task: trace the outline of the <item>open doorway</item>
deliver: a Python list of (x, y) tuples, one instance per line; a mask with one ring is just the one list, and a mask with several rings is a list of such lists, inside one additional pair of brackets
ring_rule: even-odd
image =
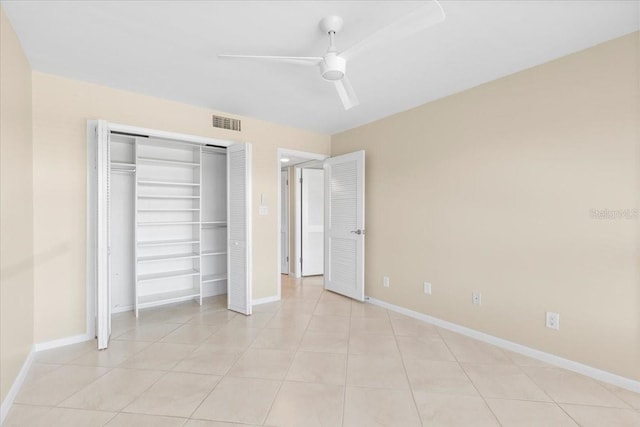
[(282, 275), (286, 275), (293, 279), (297, 279), (303, 276), (322, 276), (324, 269), (324, 249), (323, 244), (324, 236), (323, 232), (324, 224), (324, 180), (323, 161), (328, 155), (283, 149), (278, 149), (278, 216), (277, 220), (278, 228), (278, 295), (281, 296), (281, 285)]
[[(361, 301), (365, 299), (364, 286), (365, 208), (365, 151), (358, 151), (329, 158), (329, 156), (283, 149), (278, 149), (277, 192), (277, 233), (282, 234), (283, 221), (282, 216), (283, 207), (281, 181), (283, 176), (289, 178), (289, 217), (294, 219), (284, 226), (289, 229), (289, 280), (292, 275), (295, 281), (302, 277), (304, 266), (303, 244), (302, 187), (305, 182), (302, 175), (305, 169), (317, 169), (322, 166), (324, 186), (321, 209), (315, 208), (316, 214), (306, 227), (307, 231), (320, 232), (312, 225), (318, 223), (318, 218), (322, 219), (322, 229), (323, 267), (321, 276), (325, 289)], [(282, 275), (287, 274), (282, 267), (283, 247), (279, 237), (277, 251), (277, 281), (278, 299), (282, 299)], [(313, 237), (307, 237), (307, 241), (318, 241)], [(288, 174), (282, 174), (283, 169), (288, 170)], [(314, 208), (307, 206), (309, 213)], [(313, 192), (307, 189), (307, 194)]]

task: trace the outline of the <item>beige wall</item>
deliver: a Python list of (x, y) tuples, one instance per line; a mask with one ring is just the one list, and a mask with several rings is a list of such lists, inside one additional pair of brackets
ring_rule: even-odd
[[(639, 32), (372, 123), (332, 137), (332, 155), (366, 149), (366, 293), (373, 297), (640, 381), (640, 220), (595, 220), (590, 218), (590, 209), (640, 209), (639, 82)], [(560, 312), (560, 332), (545, 328), (545, 311)], [(482, 291), (482, 306), (471, 305), (472, 290)], [(431, 297), (422, 292), (423, 280), (434, 284)], [(390, 276), (391, 287), (382, 288), (382, 275)]]
[[(35, 72), (33, 78), (34, 197), (35, 251), (48, 255), (35, 269), (35, 342), (43, 342), (85, 332), (85, 305), (86, 165), (86, 120), (91, 119), (104, 119), (112, 122), (163, 130), (233, 140), (243, 140), (253, 143), (253, 298), (257, 299), (277, 295), (277, 230), (276, 226), (277, 176), (277, 147), (325, 153), (330, 151), (330, 137), (249, 118), (242, 117), (242, 133), (211, 128), (211, 115), (214, 111), (133, 93)], [(257, 216), (257, 210), (262, 192), (270, 208), (268, 216)]]
[(33, 266), (34, 260), (33, 235), (32, 137), (31, 69), (15, 33), (2, 8), (0, 9), (0, 237), (0, 402), (4, 400), (33, 345), (33, 324), (34, 302)]

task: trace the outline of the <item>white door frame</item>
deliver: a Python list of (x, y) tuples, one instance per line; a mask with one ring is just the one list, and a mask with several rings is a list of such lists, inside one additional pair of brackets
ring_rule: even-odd
[[(97, 265), (96, 261), (97, 253), (96, 245), (97, 241), (97, 217), (96, 213), (98, 196), (97, 176), (96, 139), (96, 129), (99, 123), (106, 127), (107, 132), (115, 131), (132, 134), (140, 134), (158, 138), (173, 139), (202, 145), (209, 144), (227, 147), (237, 142), (232, 141), (178, 133), (140, 127), (114, 123), (102, 120), (87, 120), (87, 218), (86, 259), (86, 338), (90, 339), (96, 336), (97, 288)], [(252, 236), (248, 236), (250, 246)]]
[[(281, 195), (281, 223), (280, 235), (285, 236), (284, 243), (286, 249), (282, 247), (282, 238), (281, 241), (281, 261), (280, 274), (290, 274), (290, 235), (289, 231), (290, 227), (290, 213), (289, 215), (290, 207), (289, 203), (290, 195), (290, 189), (288, 181), (289, 179), (289, 170), (288, 169), (281, 169), (280, 184), (282, 189), (286, 190), (284, 200)], [(282, 256), (286, 256), (288, 258), (286, 261), (282, 260)], [(282, 181), (285, 174), (286, 176), (284, 186)], [(284, 221), (285, 230), (282, 229), (282, 222)]]
[[(281, 173), (280, 173), (282, 165), (280, 159), (284, 157), (292, 157), (310, 160), (323, 160), (330, 157), (329, 155), (288, 149), (278, 147), (276, 160), (277, 176), (276, 190), (277, 196), (277, 219), (276, 217), (277, 227), (276, 233), (277, 239), (277, 267), (276, 272), (280, 272), (281, 260), (281, 251), (282, 251), (280, 239), (281, 227)], [(299, 267), (299, 262), (297, 262), (295, 257), (299, 257), (300, 248), (298, 248), (296, 243), (295, 251), (292, 255), (290, 247), (289, 269), (294, 272), (295, 277), (299, 278), (301, 273)], [(277, 273), (277, 299), (281, 300), (281, 274)], [(296, 179), (294, 183), (294, 190), (299, 193), (299, 181), (296, 174)], [(296, 211), (296, 216), (295, 221), (299, 223), (299, 212)], [(292, 269), (292, 263), (294, 261), (295, 269)], [(295, 209), (299, 209), (298, 203)]]
[(302, 278), (302, 266), (300, 260), (302, 252), (301, 229), (302, 231), (301, 214), (301, 194), (302, 188), (301, 184), (302, 174), (302, 168), (294, 165), (294, 177), (295, 177), (293, 197), (294, 211), (294, 238), (293, 255), (292, 257), (294, 261), (293, 268), (294, 278)]

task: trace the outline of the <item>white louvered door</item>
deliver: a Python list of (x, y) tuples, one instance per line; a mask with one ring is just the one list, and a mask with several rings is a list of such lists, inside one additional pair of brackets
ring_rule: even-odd
[(251, 315), (251, 255), (250, 251), (251, 229), (251, 145), (246, 143), (230, 145), (227, 150), (227, 177), (228, 213), (227, 217), (228, 233), (228, 266), (227, 270), (228, 296), (228, 309), (247, 315)]
[(325, 160), (325, 258), (324, 284), (326, 289), (360, 301), (364, 301), (364, 241), (365, 237), (364, 196), (365, 151), (359, 151)]
[(98, 340), (98, 349), (107, 349), (111, 332), (111, 310), (110, 291), (111, 261), (110, 250), (111, 246), (110, 227), (110, 215), (111, 211), (110, 200), (111, 194), (110, 181), (111, 177), (109, 132), (107, 123), (101, 120), (96, 123), (96, 160), (97, 196), (96, 241), (97, 245), (96, 276), (97, 283), (96, 320), (96, 333)]

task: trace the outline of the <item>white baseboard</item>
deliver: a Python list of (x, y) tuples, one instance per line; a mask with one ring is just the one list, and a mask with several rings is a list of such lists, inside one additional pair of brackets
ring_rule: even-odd
[(257, 299), (252, 300), (252, 306), (255, 306), (273, 302), (279, 301), (280, 297), (276, 295), (274, 296)]
[(33, 346), (31, 350), (28, 354), (20, 370), (1, 405), (0, 406), (0, 425), (3, 424), (7, 416), (16, 397), (22, 386), (33, 361), (35, 353)]
[(34, 344), (34, 351), (37, 352), (56, 348), (68, 345), (75, 344), (91, 340), (95, 338), (93, 334), (86, 333), (55, 340)]
[(384, 308), (434, 325), (496, 346), (537, 360), (587, 376), (602, 382), (611, 384), (640, 394), (640, 382), (605, 371), (551, 354), (503, 339), (469, 328), (434, 317), (398, 306), (370, 297), (366, 297), (365, 300), (370, 303)]
[(111, 312), (112, 314), (116, 314), (129, 311), (133, 311), (134, 310), (134, 306), (132, 305), (128, 305), (130, 306), (121, 306), (113, 308), (112, 308)]

